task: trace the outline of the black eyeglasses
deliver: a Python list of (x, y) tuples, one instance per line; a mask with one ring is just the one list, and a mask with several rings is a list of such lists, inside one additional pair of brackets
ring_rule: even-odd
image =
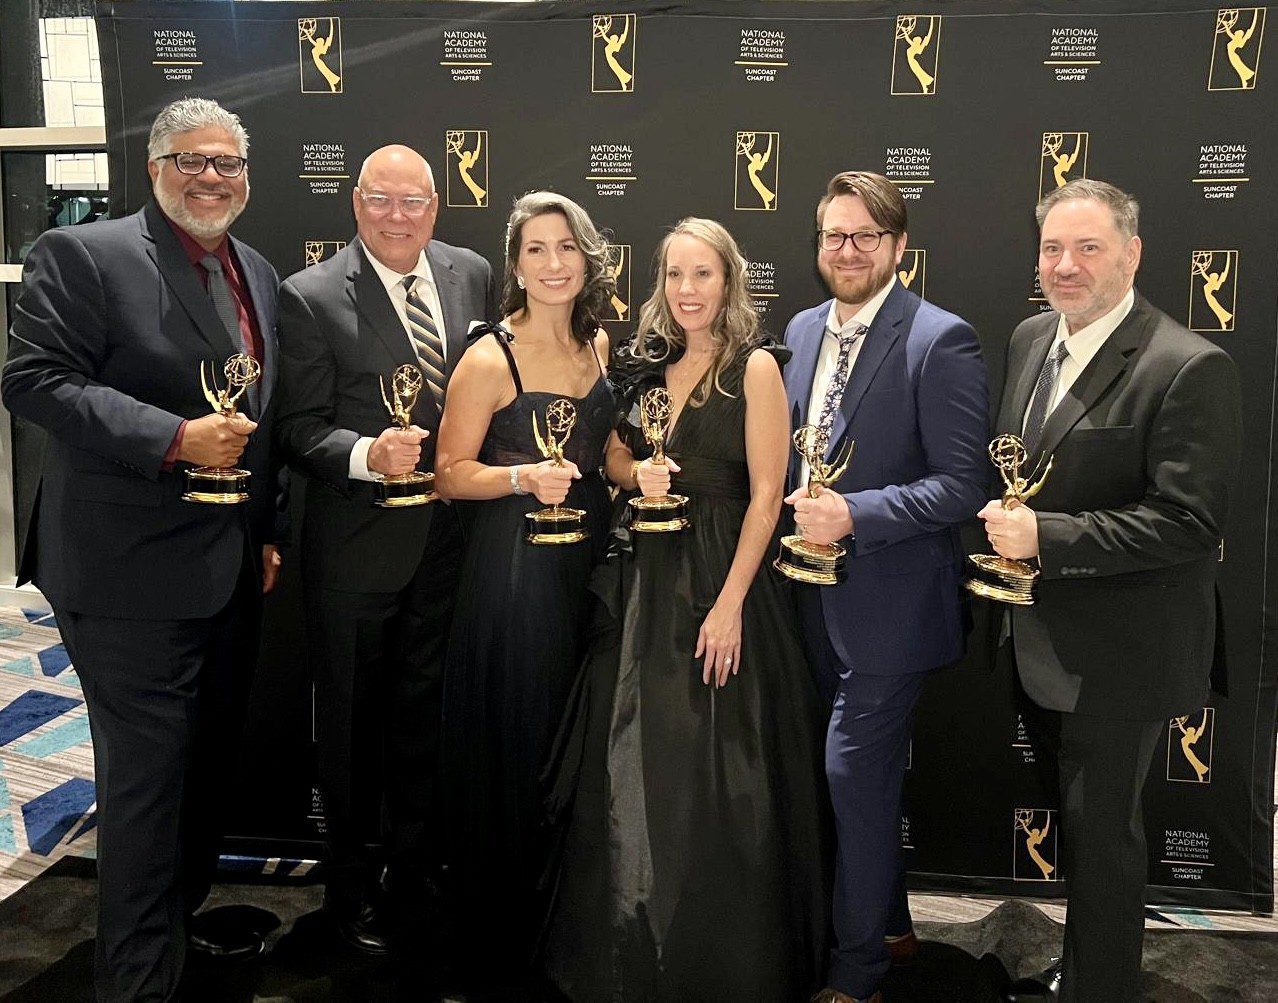
[(247, 163), (247, 158), (231, 155), (220, 155), (208, 156), (194, 152), (176, 152), (159, 156), (157, 160), (171, 159), (180, 173), (193, 176), (203, 173), (209, 164), (213, 165), (215, 172), (222, 177), (231, 178), (238, 177), (243, 171)]
[(878, 231), (868, 230), (849, 233), (831, 229), (823, 229), (817, 231), (819, 245), (824, 251), (835, 252), (840, 251), (848, 240), (852, 241), (854, 247), (863, 253), (871, 253), (879, 249), (883, 237), (896, 231), (882, 230)]

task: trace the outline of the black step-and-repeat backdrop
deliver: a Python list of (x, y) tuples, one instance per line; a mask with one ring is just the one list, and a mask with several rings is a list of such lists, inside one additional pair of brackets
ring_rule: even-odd
[[(900, 183), (912, 217), (901, 281), (976, 325), (997, 387), (1007, 335), (1020, 318), (1047, 308), (1036, 282), (1033, 204), (1043, 192), (1079, 176), (1109, 179), (1140, 197), (1145, 254), (1138, 286), (1151, 301), (1229, 350), (1243, 374), (1247, 446), (1221, 569), (1229, 643), (1230, 694), (1168, 724), (1146, 792), (1152, 901), (1270, 911), (1278, 597), (1266, 562), (1268, 531), (1278, 513), (1272, 474), (1278, 281), (1275, 178), (1278, 53), (1263, 52), (1273, 8), (1130, 2), (1035, 3), (1032, 13), (1009, 13), (1005, 3), (654, 3), (592, 8), (584, 3), (105, 3), (99, 9), (114, 210), (134, 210), (148, 197), (144, 139), (151, 117), (171, 98), (210, 95), (240, 114), (252, 136), (252, 204), (235, 229), (287, 274), (327, 257), (352, 237), (350, 192), (365, 154), (389, 141), (410, 144), (432, 160), (443, 202), (436, 233), (498, 261), (509, 203), (529, 189), (551, 187), (578, 199), (614, 237), (618, 290), (608, 328), (623, 337), (652, 285), (652, 255), (664, 228), (688, 213), (715, 217), (735, 232), (750, 262), (749, 283), (769, 329), (779, 335), (793, 312), (826, 298), (813, 266), (814, 205), (830, 175), (849, 167), (879, 170)], [(1012, 704), (1009, 680), (968, 667), (937, 677), (922, 710), (912, 751), (902, 837), (917, 887), (1050, 896), (1062, 890), (1055, 797), (1039, 785), (1030, 747)], [(226, 809), (236, 832), (278, 839), (314, 837), (318, 804), (311, 793), (309, 688), (294, 569), (274, 601), (246, 768)]]

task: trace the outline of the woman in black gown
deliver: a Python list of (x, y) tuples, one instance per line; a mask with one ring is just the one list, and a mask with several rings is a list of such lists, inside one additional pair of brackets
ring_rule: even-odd
[[(466, 547), (445, 671), (442, 759), (451, 894), (462, 979), (516, 987), (525, 975), (546, 908), (540, 892), (545, 866), (541, 771), (581, 660), (588, 581), (606, 542), (610, 498), (600, 470), (614, 414), (613, 396), (603, 370), (609, 346), (598, 319), (613, 290), (604, 241), (581, 207), (556, 193), (533, 192), (517, 200), (508, 225), (502, 326), (480, 326), (451, 379), (437, 447), (437, 486), (443, 498), (460, 500)], [(526, 513), (558, 502), (585, 511), (586, 541), (559, 545), (530, 544)], [(545, 435), (547, 406), (560, 397), (572, 401), (578, 414), (559, 468), (541, 456), (533, 435), (533, 415)]]
[(668, 466), (652, 463), (633, 411), (609, 443), (607, 471), (615, 483), (651, 495), (672, 491), (689, 497), (690, 528), (678, 533), (637, 534), (596, 572), (593, 587), (603, 601), (573, 708), (557, 743), (558, 783), (549, 808), (568, 818), (559, 877), (544, 947), (544, 969), (561, 992), (574, 1001), (801, 1000), (817, 988), (825, 956), (828, 904), (828, 804), (821, 758), (825, 723), (783, 581), (768, 569), (790, 447), (786, 399), (775, 351), (763, 347), (744, 281), (744, 262), (728, 231), (710, 220), (684, 219), (662, 244), (657, 287), (640, 315), (629, 382), (635, 399), (649, 386), (666, 386), (676, 407), (667, 441)]

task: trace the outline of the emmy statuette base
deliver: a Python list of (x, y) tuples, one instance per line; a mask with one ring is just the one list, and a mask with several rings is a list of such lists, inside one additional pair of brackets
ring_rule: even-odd
[(415, 471), (402, 475), (391, 475), (376, 483), (374, 488), (375, 496), (374, 504), (379, 507), (394, 508), (420, 506), (436, 501), (439, 497), (434, 491), (435, 478), (433, 473)]
[(206, 504), (238, 504), (248, 500), (250, 496), (248, 489), (251, 476), (249, 471), (233, 468), (199, 467), (186, 472), (187, 489), (182, 496), (184, 501)]
[(535, 545), (571, 544), (585, 540), (589, 535), (583, 524), (585, 511), (571, 508), (551, 507), (525, 514), (529, 521), (528, 542)]
[(633, 532), (644, 533), (665, 533), (681, 531), (691, 525), (687, 513), (688, 497), (680, 495), (658, 496), (633, 498), (628, 502), (632, 510), (629, 529)]
[(1034, 604), (1033, 590), (1040, 573), (1037, 569), (1024, 562), (986, 554), (977, 554), (968, 556), (967, 564), (969, 575), (963, 583), (966, 590), (978, 596), (1011, 605), (1029, 606)]
[(776, 569), (790, 579), (804, 583), (820, 585), (832, 585), (840, 583), (845, 577), (846, 550), (837, 544), (824, 545), (812, 543), (797, 535), (782, 537), (779, 553), (773, 564)]

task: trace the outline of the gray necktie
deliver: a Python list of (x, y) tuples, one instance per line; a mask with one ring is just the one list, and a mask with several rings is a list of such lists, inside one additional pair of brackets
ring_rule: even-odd
[[(217, 313), (230, 339), (232, 345), (245, 354), (252, 356), (251, 346), (246, 345), (239, 321), (239, 312), (219, 258), (213, 254), (206, 254), (199, 263), (208, 273), (208, 292)], [(247, 395), (252, 406), (256, 409), (258, 401), (258, 388), (256, 384), (249, 387)]]
[(1048, 406), (1064, 360), (1068, 353), (1065, 343), (1061, 342), (1046, 358), (1035, 385), (1030, 407), (1025, 425), (1023, 439), (1027, 452), (1031, 455), (1037, 450), (1049, 412)]

